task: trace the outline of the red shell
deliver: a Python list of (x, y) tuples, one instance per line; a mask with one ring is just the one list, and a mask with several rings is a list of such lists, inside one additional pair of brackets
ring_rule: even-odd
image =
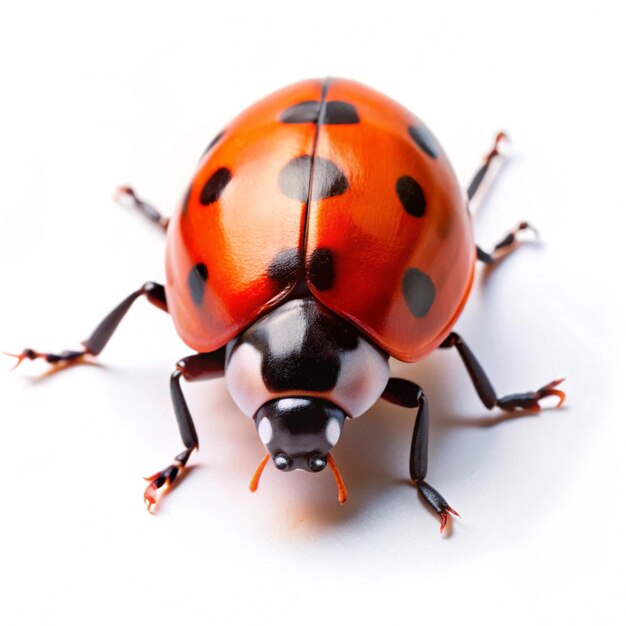
[(350, 321), (390, 355), (405, 361), (416, 361), (434, 350), (451, 330), (469, 294), (476, 259), (466, 198), (442, 149), (420, 120), (388, 97), (355, 82), (339, 79), (304, 81), (277, 92), (255, 104), (230, 123), (204, 157), (181, 206), (169, 224), (167, 254), (167, 296), (169, 309), (181, 338), (193, 349), (203, 352), (219, 348), (304, 283), (304, 278), (312, 294), (331, 310)]

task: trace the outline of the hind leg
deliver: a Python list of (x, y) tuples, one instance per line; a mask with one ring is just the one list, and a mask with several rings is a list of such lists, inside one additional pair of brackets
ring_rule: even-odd
[[(493, 264), (503, 258), (515, 249), (519, 241), (516, 236), (522, 231), (529, 230), (538, 235), (537, 230), (526, 221), (520, 223), (514, 228), (510, 230), (494, 247), (491, 252), (487, 252), (477, 245), (477, 259), (487, 264)], [(487, 186), (487, 173), (492, 170), (497, 159), (501, 155), (500, 150), (500, 143), (508, 136), (503, 132), (499, 132), (496, 136), (492, 147), (490, 151), (484, 158), (484, 163), (476, 172), (467, 190), (468, 197), (470, 202), (478, 192), (484, 193)]]
[(122, 186), (117, 189), (114, 198), (121, 206), (133, 208), (139, 211), (150, 220), (158, 224), (163, 230), (167, 230), (169, 223), (169, 218), (164, 217), (156, 207), (140, 198), (136, 193), (133, 188), (126, 186)]
[(484, 251), (480, 246), (476, 245), (477, 258), (486, 264), (491, 265), (500, 260), (515, 250), (520, 242), (516, 237), (522, 230), (530, 230), (538, 237), (538, 231), (531, 225), (527, 222), (521, 222), (505, 235), (502, 240), (495, 245), (491, 252)]
[(501, 131), (497, 134), (490, 151), (485, 156), (483, 160), (484, 162), (474, 175), (467, 189), (467, 194), (470, 202), (478, 191), (484, 193), (487, 187), (486, 177), (488, 172), (492, 170), (496, 161), (497, 157), (501, 156), (500, 149), (500, 143), (504, 140), (508, 138), (505, 132)]

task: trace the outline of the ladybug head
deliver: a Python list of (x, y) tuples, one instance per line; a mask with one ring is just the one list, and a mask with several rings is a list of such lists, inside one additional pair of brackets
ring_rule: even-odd
[(346, 415), (343, 411), (329, 401), (315, 397), (286, 397), (267, 402), (256, 412), (255, 419), (257, 430), (276, 467), (283, 471), (302, 469), (313, 472), (319, 472), (327, 466), (328, 454), (339, 439)]

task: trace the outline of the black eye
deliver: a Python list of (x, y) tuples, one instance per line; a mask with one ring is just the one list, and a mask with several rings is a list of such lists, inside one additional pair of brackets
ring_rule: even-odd
[(316, 455), (309, 458), (308, 463), (310, 470), (314, 472), (318, 472), (322, 470), (326, 467), (327, 462), (326, 457), (320, 455)]
[(291, 462), (288, 456), (282, 453), (276, 455), (274, 459), (274, 463), (277, 469), (282, 470), (286, 470), (290, 466)]

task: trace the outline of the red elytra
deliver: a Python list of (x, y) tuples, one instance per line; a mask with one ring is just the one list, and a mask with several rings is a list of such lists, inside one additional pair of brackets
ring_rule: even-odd
[[(177, 330), (188, 346), (202, 352), (218, 349), (267, 311), (287, 298), (303, 278), (314, 297), (335, 313), (350, 321), (388, 354), (405, 361), (416, 361), (433, 351), (446, 337), (461, 312), (471, 287), (476, 254), (465, 195), (441, 146), (418, 118), (389, 98), (359, 83), (335, 78), (331, 81), (309, 80), (277, 91), (246, 110), (224, 129), (203, 158), (181, 206), (170, 221), (167, 245), (167, 302)], [(326, 105), (326, 122), (316, 125), (315, 105), (323, 100)]]

